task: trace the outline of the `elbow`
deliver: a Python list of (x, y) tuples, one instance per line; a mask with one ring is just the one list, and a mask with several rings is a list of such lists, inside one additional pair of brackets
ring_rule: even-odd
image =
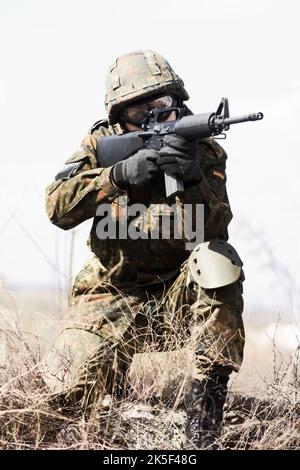
[(46, 210), (48, 217), (52, 224), (64, 230), (68, 230), (74, 228), (77, 224), (77, 222), (65, 212), (58, 202), (54, 200), (49, 196), (46, 200)]
[(73, 223), (75, 222), (65, 217), (61, 218), (55, 217), (51, 218), (50, 219), (51, 223), (58, 227), (58, 228), (62, 229), (66, 231), (72, 229), (76, 227), (77, 223)]

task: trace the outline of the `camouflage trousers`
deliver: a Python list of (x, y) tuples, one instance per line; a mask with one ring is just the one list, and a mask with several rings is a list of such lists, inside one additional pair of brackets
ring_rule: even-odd
[(65, 399), (78, 402), (85, 407), (90, 403), (100, 400), (105, 394), (124, 389), (129, 368), (134, 354), (138, 352), (175, 350), (188, 347), (193, 349), (194, 372), (197, 376), (209, 374), (219, 369), (228, 373), (239, 370), (243, 358), (244, 332), (242, 317), (243, 303), (241, 292), (241, 281), (213, 291), (201, 289), (198, 285), (190, 281), (187, 263), (185, 261), (177, 278), (157, 285), (143, 286), (130, 282), (116, 282), (112, 285), (107, 279), (103, 279), (93, 289), (87, 290), (86, 294), (75, 295), (72, 306), (64, 319), (62, 330), (44, 362), (44, 378), (52, 393)]

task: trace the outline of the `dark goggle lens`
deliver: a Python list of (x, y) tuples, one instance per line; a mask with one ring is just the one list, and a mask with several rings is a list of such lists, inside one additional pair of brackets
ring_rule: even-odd
[(132, 105), (127, 107), (122, 111), (120, 115), (121, 119), (127, 122), (134, 124), (139, 124), (143, 122), (146, 118), (150, 110), (157, 108), (161, 109), (170, 107), (174, 106), (175, 102), (174, 98), (171, 96), (161, 96), (163, 97), (156, 98), (150, 101), (143, 103)]

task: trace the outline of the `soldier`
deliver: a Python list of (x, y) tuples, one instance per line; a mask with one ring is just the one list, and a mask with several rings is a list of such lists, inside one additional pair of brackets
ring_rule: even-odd
[[(130, 132), (140, 128), (149, 111), (154, 108), (179, 107), (183, 115), (192, 114), (183, 102), (190, 99), (182, 81), (163, 57), (155, 52), (144, 50), (126, 54), (118, 58), (107, 72), (105, 103), (109, 119), (97, 122), (85, 137), (79, 150), (72, 156), (47, 190), (46, 202), (48, 215), (52, 223), (65, 230), (71, 229), (89, 218), (94, 218), (89, 240), (89, 244), (94, 256), (79, 273), (73, 286), (71, 305), (54, 349), (48, 356), (45, 380), (53, 392), (64, 397), (65, 402), (78, 403), (85, 408), (100, 400), (104, 393), (122, 392), (133, 353), (142, 350), (149, 339), (156, 342), (159, 349), (167, 340), (171, 346), (175, 336), (180, 339), (177, 346), (188, 337), (194, 340), (193, 377), (185, 387), (184, 402), (187, 413), (186, 433), (188, 444), (193, 448), (204, 448), (214, 446), (221, 433), (222, 416), (229, 376), (232, 371), (238, 371), (242, 363), (244, 343), (242, 285), (243, 280), (242, 263), (234, 249), (228, 242), (227, 228), (232, 216), (226, 190), (226, 153), (211, 137), (192, 143), (181, 136), (166, 135), (161, 151), (143, 148), (127, 159), (103, 169), (97, 165), (96, 150), (98, 140), (105, 136)], [(184, 192), (175, 199), (181, 204), (204, 204), (204, 241), (193, 250), (185, 250), (184, 239), (154, 239), (142, 237), (135, 239), (101, 238), (97, 232), (97, 225), (101, 219), (96, 213), (98, 207), (105, 203), (110, 205), (116, 224), (123, 218), (119, 202), (122, 197), (128, 197), (128, 204), (143, 203), (149, 212), (159, 217), (167, 213), (170, 203), (163, 194), (164, 173), (181, 178), (184, 182)], [(174, 110), (164, 115), (164, 120), (175, 120)], [(146, 233), (150, 227), (144, 226)]]

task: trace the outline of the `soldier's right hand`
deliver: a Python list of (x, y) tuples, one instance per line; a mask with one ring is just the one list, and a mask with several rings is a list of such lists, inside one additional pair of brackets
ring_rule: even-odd
[(159, 155), (157, 151), (152, 149), (140, 149), (137, 153), (125, 160), (119, 162), (115, 164), (112, 170), (112, 177), (117, 186), (125, 190), (129, 186), (143, 186), (143, 185), (151, 182), (156, 174), (160, 171), (156, 163), (156, 161)]

